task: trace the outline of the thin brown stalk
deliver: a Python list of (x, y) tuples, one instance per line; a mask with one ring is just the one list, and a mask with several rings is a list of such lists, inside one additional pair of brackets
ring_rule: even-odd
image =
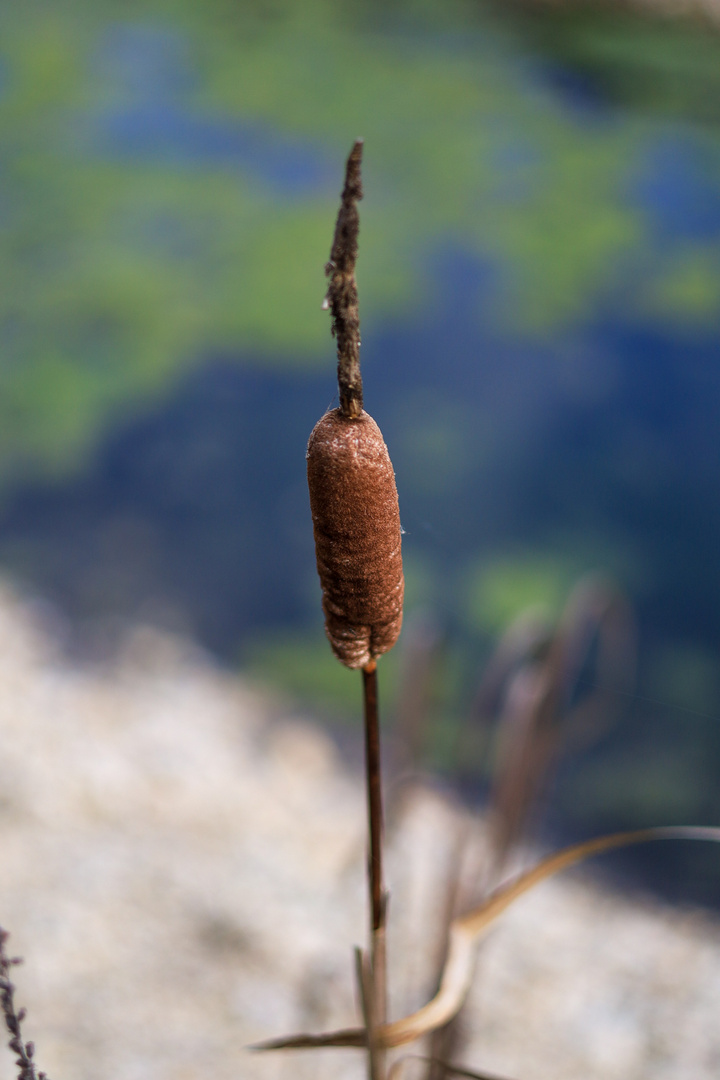
[[(373, 1031), (386, 1023), (387, 1017), (386, 901), (386, 896), (383, 878), (383, 821), (377, 676), (377, 666), (373, 661), (362, 668), (364, 711), (366, 779), (369, 834), (368, 877), (370, 900), (370, 917), (372, 990), (371, 1026), (368, 1040), (371, 1047), (374, 1043)], [(384, 1072), (384, 1064), (379, 1058), (375, 1064), (382, 1076)]]
[(360, 326), (355, 268), (358, 252), (359, 218), (357, 203), (363, 196), (361, 173), (363, 139), (357, 139), (347, 160), (344, 186), (329, 260), (325, 268), (326, 276), (330, 279), (324, 305), (331, 310), (333, 323), (332, 331), (337, 340), (339, 403), (341, 413), (348, 418), (358, 418), (363, 412), (363, 396), (359, 357), (360, 341)]
[(370, 662), (362, 671), (363, 684), (367, 796), (369, 823), (369, 873), (371, 908), (371, 928), (373, 932), (380, 928), (384, 920), (383, 856), (382, 849), (383, 825), (377, 678), (377, 668), (375, 662)]
[(356, 978), (360, 999), (361, 1009), (367, 1035), (367, 1050), (368, 1080), (381, 1080), (383, 1055), (374, 1036), (378, 1026), (374, 1016), (375, 1010), (375, 1004), (373, 992), (373, 980), (371, 966), (367, 955), (360, 948), (355, 948), (355, 964)]

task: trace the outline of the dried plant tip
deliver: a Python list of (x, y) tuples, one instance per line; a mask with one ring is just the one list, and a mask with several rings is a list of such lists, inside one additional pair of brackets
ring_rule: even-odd
[(340, 409), (344, 416), (357, 418), (361, 415), (363, 407), (362, 381), (359, 361), (360, 331), (357, 288), (355, 277), (355, 267), (358, 251), (359, 217), (356, 203), (363, 197), (361, 174), (363, 140), (357, 139), (347, 161), (344, 187), (329, 260), (325, 268), (326, 276), (330, 279), (323, 308), (331, 310), (333, 323), (332, 330), (337, 342)]
[(401, 630), (404, 584), (402, 568), (400, 519), (394, 472), (382, 435), (375, 421), (366, 413), (355, 419), (347, 419), (338, 408), (322, 416), (310, 436), (307, 453), (308, 480), (316, 548), (317, 566), (322, 585), (326, 632), (335, 656), (350, 669), (364, 668), (394, 645)]
[[(23, 1043), (20, 1025), (26, 1014), (24, 1007), (16, 1012), (13, 999), (14, 987), (8, 977), (9, 966), (20, 961), (18, 957), (8, 959), (5, 950), (5, 944), (9, 936), (7, 932), (0, 927), (0, 1002), (6, 1026), (12, 1037), (7, 1044), (18, 1056), (15, 1063), (19, 1067), (18, 1080), (36, 1080), (35, 1066), (33, 1061), (35, 1049), (33, 1042)], [(46, 1075), (42, 1072), (37, 1080), (47, 1080)]]

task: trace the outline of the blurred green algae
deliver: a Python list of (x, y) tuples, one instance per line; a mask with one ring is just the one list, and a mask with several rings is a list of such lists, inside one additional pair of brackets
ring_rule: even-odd
[[(359, 274), (365, 327), (431, 310), (437, 302), (429, 266), (434, 252), (450, 243), (497, 266), (497, 303), (481, 313), (513, 336), (545, 336), (590, 317), (624, 268), (642, 266), (647, 274), (645, 303), (689, 321), (717, 318), (720, 266), (713, 237), (695, 236), (655, 266), (648, 217), (627, 196), (628, 179), (659, 122), (639, 109), (610, 112), (597, 122), (566, 107), (533, 73), (538, 45), (517, 24), (480, 4), (333, 5), (327, 0), (275, 0), (271, 3), (118, 2), (69, 0), (49, 8), (37, 0), (0, 11), (0, 119), (2, 175), (0, 269), (0, 480), (62, 473), (75, 466), (108, 425), (163, 393), (168, 383), (209, 356), (254, 356), (257, 363), (316, 369), (333, 363), (321, 279), (337, 197), (338, 165), (356, 134), (366, 137), (366, 192)], [(572, 38), (567, 17), (560, 45), (597, 65), (611, 45), (593, 37), (585, 20)], [(673, 58), (660, 31), (649, 27), (645, 40), (654, 66)], [(711, 79), (719, 42), (709, 34), (702, 39), (705, 78)], [(705, 130), (700, 137), (720, 176), (716, 131)], [(612, 32), (612, 56), (622, 53), (619, 31)]]

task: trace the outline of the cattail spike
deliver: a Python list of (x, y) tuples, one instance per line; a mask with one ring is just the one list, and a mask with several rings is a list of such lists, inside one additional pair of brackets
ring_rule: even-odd
[(321, 418), (310, 436), (307, 453), (308, 480), (316, 548), (317, 566), (321, 581), (327, 635), (335, 654), (348, 668), (362, 668), (393, 647), (401, 630), (404, 584), (402, 568), (400, 519), (394, 471), (379, 427), (365, 411), (356, 419), (348, 419), (337, 408)]
[(401, 628), (404, 585), (401, 552), (401, 531), (394, 473), (382, 435), (375, 421), (363, 410), (363, 393), (359, 359), (360, 329), (355, 267), (358, 251), (359, 218), (357, 203), (363, 196), (361, 173), (363, 140), (356, 140), (346, 164), (345, 181), (326, 275), (330, 278), (325, 304), (332, 311), (333, 333), (337, 340), (339, 408), (324, 415), (311, 433), (307, 451), (308, 480), (316, 547), (317, 566), (322, 585), (326, 632), (336, 656), (349, 668), (366, 668), (395, 644)]

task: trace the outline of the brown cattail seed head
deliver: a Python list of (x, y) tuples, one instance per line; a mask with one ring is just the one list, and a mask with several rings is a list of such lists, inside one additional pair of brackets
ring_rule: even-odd
[(326, 632), (335, 655), (349, 668), (362, 668), (394, 646), (401, 629), (404, 586), (401, 550), (401, 532), (397, 492), (393, 468), (379, 427), (365, 411), (356, 418), (345, 417), (338, 408), (325, 414), (317, 423), (309, 439), (307, 454), (308, 480), (316, 548), (317, 566), (322, 585)]

